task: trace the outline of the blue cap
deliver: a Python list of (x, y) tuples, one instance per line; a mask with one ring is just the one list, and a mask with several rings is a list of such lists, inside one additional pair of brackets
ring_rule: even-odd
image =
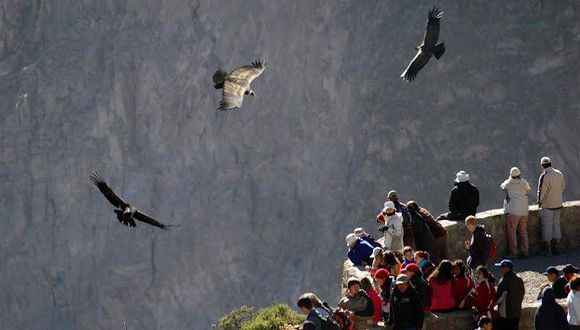
[(513, 267), (513, 265), (512, 261), (508, 259), (504, 259), (499, 263), (495, 263), (495, 266), (498, 267), (509, 267), (511, 270)]

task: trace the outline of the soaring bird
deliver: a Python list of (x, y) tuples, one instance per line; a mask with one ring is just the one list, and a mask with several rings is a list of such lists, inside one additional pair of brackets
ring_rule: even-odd
[(437, 44), (440, 27), (440, 20), (444, 14), (438, 8), (434, 7), (428, 12), (428, 19), (425, 33), (423, 43), (419, 46), (415, 48), (418, 52), (401, 76), (405, 80), (410, 81), (414, 80), (419, 70), (421, 70), (428, 62), (433, 55), (438, 59), (442, 56), (445, 51), (444, 43)]
[(250, 85), (253, 80), (262, 74), (267, 64), (261, 60), (257, 60), (250, 65), (245, 65), (234, 70), (229, 74), (225, 71), (221, 69), (216, 71), (213, 76), (213, 81), (216, 89), (223, 89), (222, 99), (217, 110), (228, 110), (241, 107), (243, 102), (244, 94), (255, 96), (255, 94)]
[(119, 222), (126, 226), (136, 227), (135, 219), (160, 228), (165, 230), (172, 225), (165, 225), (159, 222), (150, 216), (138, 210), (116, 195), (103, 179), (100, 172), (96, 171), (91, 174), (90, 179), (94, 183), (109, 202), (116, 208), (114, 211)]

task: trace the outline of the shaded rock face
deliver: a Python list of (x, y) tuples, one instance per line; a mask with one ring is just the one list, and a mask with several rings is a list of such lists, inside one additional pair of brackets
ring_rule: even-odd
[[(537, 2), (438, 2), (445, 13), (441, 36), (448, 50), (440, 61), (431, 61), (412, 85), (401, 82), (399, 77), (422, 37), (428, 6), (417, 1), (283, 1), (40, 1), (7, 1), (0, 10), (0, 217), (4, 225), (0, 238), (0, 324), (11, 329), (57, 329), (120, 328), (125, 320), (132, 329), (204, 329), (221, 314), (238, 304), (263, 305), (278, 299), (292, 304), (301, 292), (313, 290), (332, 303), (338, 299), (341, 284), (335, 280), (344, 259), (344, 235), (359, 223), (371, 228), (386, 191), (396, 187), (403, 199), (414, 199), (435, 213), (444, 211), (455, 172), (462, 168), (472, 173), (472, 182), (482, 190), (482, 209), (500, 206), (502, 195), (497, 188), (512, 166), (517, 164), (535, 187), (539, 157), (549, 155), (568, 178), (567, 197), (577, 196), (580, 177), (578, 142), (580, 80), (577, 43), (580, 37), (579, 3), (565, 0), (548, 5)], [(220, 67), (228, 70), (262, 57), (270, 63), (264, 75), (254, 82), (255, 98), (247, 97), (242, 111), (216, 113), (220, 92), (212, 90), (211, 75)], [(121, 195), (163, 221), (182, 225), (166, 233), (142, 225), (135, 229), (120, 227), (106, 202), (88, 182), (89, 171), (99, 168)]]

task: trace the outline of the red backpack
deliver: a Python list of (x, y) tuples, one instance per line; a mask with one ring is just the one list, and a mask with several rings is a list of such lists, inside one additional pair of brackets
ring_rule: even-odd
[(348, 317), (348, 313), (347, 311), (340, 308), (338, 308), (333, 311), (333, 315), (334, 319), (339, 325), (341, 330), (353, 330), (354, 328), (354, 324), (350, 318)]

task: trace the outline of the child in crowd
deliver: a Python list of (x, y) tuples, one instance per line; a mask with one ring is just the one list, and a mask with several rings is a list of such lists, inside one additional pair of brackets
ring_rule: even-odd
[(415, 263), (414, 257), (414, 253), (413, 249), (409, 246), (405, 246), (403, 249), (403, 255), (404, 259), (403, 262), (403, 266), (406, 266), (411, 263)]
[(475, 318), (476, 320), (484, 316), (494, 319), (496, 316), (493, 308), (496, 300), (495, 279), (489, 270), (484, 266), (479, 266), (476, 271), (476, 275), (477, 283), (476, 287), (471, 289), (469, 293), (462, 301), (459, 306), (459, 308), (463, 308), (467, 306), (475, 306)]
[(452, 263), (448, 260), (443, 260), (428, 278), (431, 306), (432, 312), (447, 312), (451, 311), (456, 307), (453, 295), (453, 291), (452, 282), (453, 278), (452, 271)]
[(492, 319), (486, 316), (483, 316), (479, 319), (478, 324), (478, 328), (475, 330), (492, 330), (493, 328), (493, 324)]
[(542, 295), (542, 301), (536, 312), (534, 319), (535, 330), (569, 330), (569, 325), (566, 317), (566, 313), (564, 310), (556, 301), (554, 290), (549, 286), (544, 289)]
[[(463, 261), (458, 259), (453, 262), (452, 267), (453, 279), (452, 284), (453, 290), (453, 294), (455, 302), (457, 308), (470, 291), (472, 289), (475, 287), (474, 283)], [(465, 305), (459, 309), (469, 309), (473, 306)]]
[(428, 278), (431, 274), (435, 268), (435, 267), (430, 260), (430, 256), (428, 252), (426, 251), (416, 251), (415, 254), (415, 262), (421, 269), (423, 273), (424, 278)]

